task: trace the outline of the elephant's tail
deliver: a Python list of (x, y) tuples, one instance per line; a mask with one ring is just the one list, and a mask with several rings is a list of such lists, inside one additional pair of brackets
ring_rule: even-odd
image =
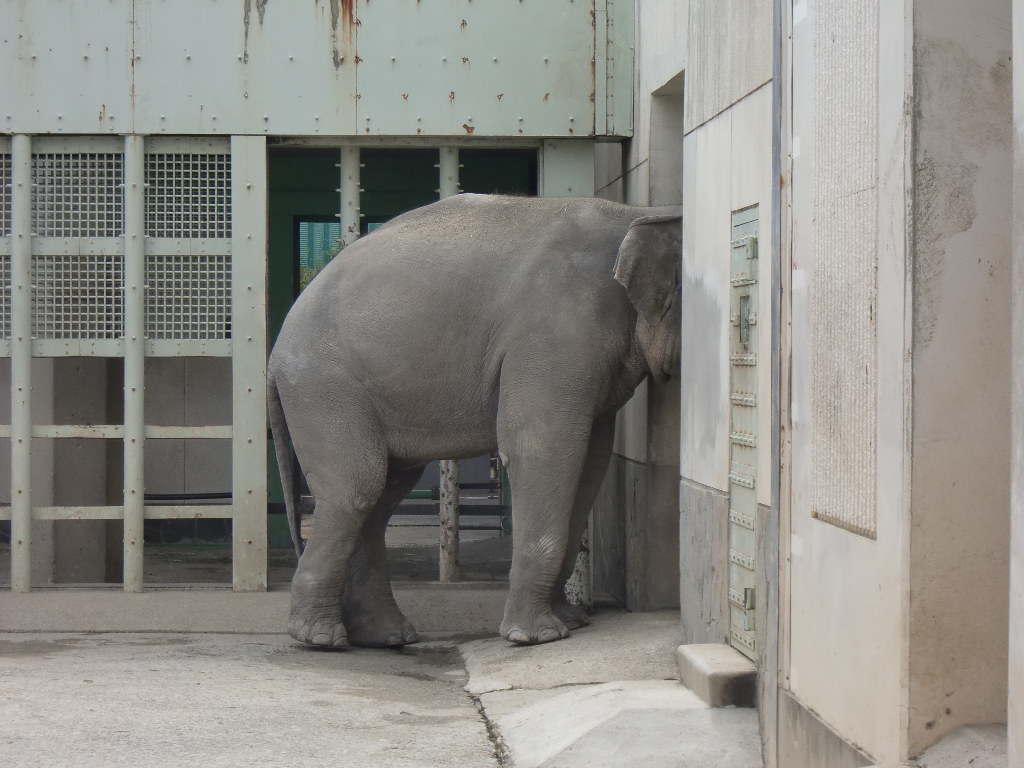
[(301, 556), (303, 548), (300, 526), (300, 519), (297, 513), (299, 501), (290, 446), (290, 436), (278, 389), (272, 372), (268, 372), (267, 390), (269, 419), (283, 492), (290, 532), (297, 556)]

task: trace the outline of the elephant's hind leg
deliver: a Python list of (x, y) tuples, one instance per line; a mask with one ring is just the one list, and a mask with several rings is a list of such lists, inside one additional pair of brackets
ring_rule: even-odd
[(395, 647), (417, 642), (420, 636), (398, 607), (392, 591), (388, 567), (385, 538), (386, 528), (394, 509), (415, 485), (423, 471), (423, 466), (390, 470), (384, 492), (363, 528), (358, 545), (352, 556), (350, 573), (342, 604), (342, 614), (351, 645), (371, 647)]
[(349, 575), (350, 564), (362, 530), (383, 492), (387, 462), (382, 441), (373, 429), (358, 429), (351, 423), (345, 425), (345, 435), (341, 434), (337, 424), (322, 420), (323, 427), (310, 420), (295, 447), (316, 501), (312, 533), (293, 576), (288, 631), (293, 638), (309, 645), (331, 648), (346, 648), (351, 643), (343, 620), (342, 601)]
[(607, 470), (612, 450), (615, 423), (614, 416), (594, 423), (586, 458), (574, 500), (565, 555), (562, 563), (561, 572), (552, 597), (552, 607), (554, 614), (572, 630), (589, 624), (590, 618), (586, 608), (569, 603), (565, 587), (574, 570), (581, 547), (582, 534), (586, 528), (589, 515)]

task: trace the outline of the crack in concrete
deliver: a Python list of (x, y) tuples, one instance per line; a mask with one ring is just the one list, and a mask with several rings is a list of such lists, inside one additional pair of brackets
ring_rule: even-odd
[(497, 768), (514, 768), (510, 753), (496, 724), (488, 716), (480, 696), (470, 694), (469, 696), (478, 710), (479, 715), (485, 726), (489, 740), (492, 745)]

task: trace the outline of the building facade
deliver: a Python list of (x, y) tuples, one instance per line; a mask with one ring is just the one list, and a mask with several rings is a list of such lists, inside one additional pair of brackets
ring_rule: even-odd
[[(1010, 587), (1010, 571), (1021, 563), (1019, 501), (1010, 502), (1016, 432), (1011, 429), (1013, 364), (1019, 352), (1012, 329), (1012, 192), (1011, 3), (779, 2), (652, 2), (638, 3), (638, 77), (651, 63), (674, 55), (683, 79), (684, 312), (680, 460), (680, 595), (684, 643), (727, 643), (756, 662), (766, 765), (795, 766), (897, 764), (928, 752), (972, 725), (1009, 723), (1010, 765), (1020, 765), (1020, 578)], [(633, 143), (657, 128), (638, 111)], [(677, 19), (677, 35), (666, 40), (667, 19)], [(655, 30), (642, 24), (647, 13), (662, 22)]]
[(142, 539), (147, 519), (213, 517), (231, 519), (236, 590), (266, 588), (267, 505), (276, 492), (267, 471), (263, 370), (268, 342), (294, 294), (302, 223), (336, 222), (345, 243), (398, 211), (462, 190), (597, 196), (638, 204), (683, 204), (683, 370), (675, 383), (643, 386), (619, 416), (615, 452), (591, 525), (594, 593), (636, 609), (680, 605), (682, 644), (727, 644), (756, 664), (765, 764), (782, 768), (896, 765), (927, 753), (972, 725), (1007, 725), (1008, 766), (1024, 766), (1024, 507), (1022, 500), (1022, 243), (1013, 189), (1019, 186), (1024, 76), (1012, 77), (1012, 50), (1024, 46), (1021, 4), (1007, 0), (887, 4), (876, 0), (564, 0), (558, 2), (262, 1), (52, 3), (0, 0), (0, 58), (5, 72), (0, 111), (0, 373), (12, 393), (4, 405), (3, 488), (10, 488), (13, 589), (55, 582), (121, 581), (129, 591), (144, 588)]

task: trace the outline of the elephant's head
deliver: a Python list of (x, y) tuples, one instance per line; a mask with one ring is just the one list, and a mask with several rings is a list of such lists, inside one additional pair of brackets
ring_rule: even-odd
[(631, 224), (619, 248), (614, 270), (614, 278), (624, 286), (637, 314), (636, 335), (650, 372), (656, 381), (661, 382), (678, 373), (680, 356), (681, 303), (680, 267), (681, 263), (681, 214), (641, 217)]

